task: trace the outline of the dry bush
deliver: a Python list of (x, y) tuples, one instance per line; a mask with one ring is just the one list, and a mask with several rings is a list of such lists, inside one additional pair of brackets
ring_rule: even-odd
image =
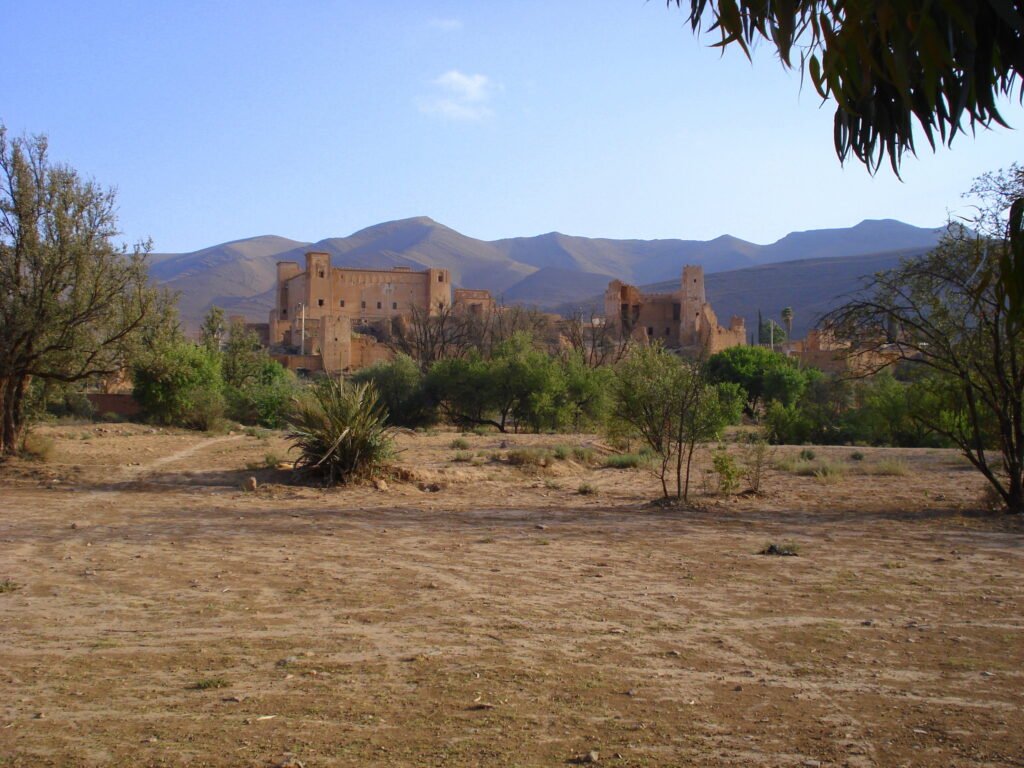
[(549, 450), (542, 448), (515, 448), (507, 452), (506, 459), (509, 464), (513, 466), (526, 467), (532, 466), (539, 467), (545, 467), (550, 465), (554, 461), (554, 456)]
[(910, 474), (910, 469), (907, 463), (901, 459), (896, 458), (892, 459), (886, 459), (870, 464), (864, 465), (861, 469), (862, 474), (877, 476), (905, 476)]
[(46, 462), (50, 459), (56, 446), (54, 440), (50, 437), (33, 432), (29, 432), (25, 436), (22, 443), (22, 454), (28, 458), (39, 461)]

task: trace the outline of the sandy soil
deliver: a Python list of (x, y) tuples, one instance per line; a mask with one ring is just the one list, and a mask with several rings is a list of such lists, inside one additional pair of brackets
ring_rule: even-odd
[[(0, 467), (0, 766), (547, 766), (573, 764), (595, 750), (600, 763), (615, 766), (1024, 766), (1024, 524), (978, 510), (982, 484), (965, 463), (947, 451), (862, 449), (863, 461), (850, 461), (851, 448), (816, 448), (817, 456), (847, 463), (849, 474), (834, 481), (769, 470), (761, 496), (704, 494), (700, 471), (693, 510), (651, 506), (659, 485), (648, 471), (606, 469), (569, 460), (523, 469), (501, 460), (506, 448), (538, 444), (601, 447), (595, 436), (466, 436), (472, 461), (454, 461), (453, 433), (401, 437), (400, 476), (354, 488), (323, 490), (287, 485), (288, 472), (255, 467), (285, 458), (279, 437), (161, 432), (134, 425), (45, 428), (57, 445), (47, 463), (16, 461)], [(757, 555), (768, 542), (797, 544), (797, 558)], [(866, 474), (897, 458), (905, 475)], [(255, 493), (240, 490), (250, 475), (261, 482)], [(776, 460), (796, 455), (798, 448), (780, 448)], [(582, 482), (599, 492), (578, 494)]]

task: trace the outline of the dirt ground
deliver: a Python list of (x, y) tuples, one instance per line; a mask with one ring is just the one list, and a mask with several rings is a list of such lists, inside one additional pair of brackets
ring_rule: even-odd
[[(377, 485), (325, 490), (288, 485), (288, 471), (263, 468), (285, 458), (286, 446), (276, 434), (199, 435), (114, 424), (44, 428), (55, 447), (47, 462), (12, 461), (0, 468), (0, 766), (556, 766), (596, 760), (614, 766), (1024, 766), (1024, 524), (980, 509), (981, 481), (952, 451), (882, 449), (816, 448), (817, 458), (844, 463), (846, 476), (820, 478), (772, 468), (759, 496), (705, 494), (703, 472), (697, 472), (694, 509), (654, 507), (659, 485), (647, 469), (604, 469), (600, 440), (593, 436), (464, 436), (468, 448), (453, 447), (454, 433), (403, 435), (397, 463), (404, 471)], [(506, 450), (531, 445), (590, 447), (592, 463), (569, 456), (546, 467), (515, 467), (505, 461)], [(769, 542), (797, 546), (795, 558), (757, 555)], [(783, 465), (801, 449), (781, 447), (773, 459)], [(241, 490), (250, 475), (260, 483), (256, 491)]]

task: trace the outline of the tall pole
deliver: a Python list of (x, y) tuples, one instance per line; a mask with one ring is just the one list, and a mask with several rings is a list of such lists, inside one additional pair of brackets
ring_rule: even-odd
[(300, 304), (301, 310), (301, 319), (300, 342), (300, 356), (304, 356), (305, 325), (305, 310), (306, 306), (304, 302)]

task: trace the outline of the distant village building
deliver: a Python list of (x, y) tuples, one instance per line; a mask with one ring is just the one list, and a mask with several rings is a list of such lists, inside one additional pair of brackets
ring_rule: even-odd
[(787, 342), (783, 347), (783, 353), (789, 357), (798, 359), (801, 366), (817, 368), (830, 374), (850, 376), (864, 376), (879, 370), (897, 361), (896, 352), (855, 350), (849, 342), (837, 339), (831, 331), (826, 329), (811, 329), (805, 339)]
[[(392, 352), (375, 338), (373, 330), (400, 317), (407, 318), (417, 312), (433, 315), (452, 307), (452, 286), (449, 271), (445, 269), (427, 269), (419, 272), (403, 266), (384, 270), (339, 268), (331, 266), (329, 253), (306, 253), (305, 271), (295, 262), (278, 262), (275, 308), (269, 313), (268, 344), (277, 359), (288, 368), (312, 371), (325, 370), (333, 373), (361, 368), (392, 357)], [(489, 312), (495, 304), (488, 290), (457, 289), (455, 311)]]
[(688, 265), (683, 268), (679, 291), (671, 293), (645, 294), (634, 286), (615, 280), (611, 281), (605, 293), (605, 317), (608, 324), (614, 323), (624, 332), (641, 341), (663, 343), (666, 347), (706, 356), (730, 347), (746, 344), (746, 330), (744, 318), (736, 316), (732, 317), (728, 328), (720, 326), (710, 303), (706, 301), (703, 267)]

